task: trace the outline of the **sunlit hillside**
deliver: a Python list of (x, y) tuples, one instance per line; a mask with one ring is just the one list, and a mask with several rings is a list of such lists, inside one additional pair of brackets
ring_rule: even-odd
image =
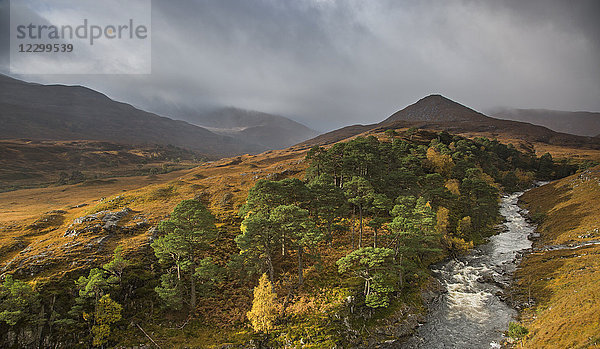
[(574, 175), (532, 190), (523, 196), (523, 202), (530, 211), (532, 217), (539, 225), (538, 231), (540, 235), (535, 241), (533, 251), (523, 261), (516, 275), (516, 285), (519, 302), (526, 308), (523, 314), (523, 321), (531, 330), (523, 342), (523, 348), (596, 348), (600, 346), (600, 242), (600, 167), (594, 167)]

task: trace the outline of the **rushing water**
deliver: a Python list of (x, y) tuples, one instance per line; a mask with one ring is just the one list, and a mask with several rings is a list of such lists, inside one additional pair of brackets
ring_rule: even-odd
[(517, 268), (515, 258), (518, 251), (530, 248), (532, 244), (527, 237), (536, 228), (525, 220), (523, 210), (516, 205), (521, 192), (502, 197), (500, 212), (505, 219), (503, 232), (492, 237), (487, 244), (477, 247), (467, 256), (438, 265), (433, 271), (446, 290), (430, 307), (427, 322), (418, 329), (415, 335), (402, 345), (402, 348), (455, 348), (466, 349), (499, 348), (503, 337), (503, 332), (507, 330), (509, 322), (516, 316), (516, 311), (502, 300), (503, 295), (502, 290), (510, 283), (510, 274)]

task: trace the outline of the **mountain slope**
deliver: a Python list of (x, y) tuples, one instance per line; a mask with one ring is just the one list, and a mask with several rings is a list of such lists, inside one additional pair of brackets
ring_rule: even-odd
[(515, 275), (514, 297), (517, 302), (523, 305), (521, 309), (521, 320), (529, 329), (529, 333), (518, 348), (597, 348), (600, 343), (600, 303), (598, 299), (600, 292), (600, 246), (599, 242), (600, 204), (600, 167), (596, 166), (579, 173), (528, 191), (521, 197), (521, 201), (539, 225), (536, 231), (538, 236), (534, 242), (533, 251), (525, 256)]
[(45, 140), (97, 140), (133, 144), (155, 143), (164, 145), (169, 144), (194, 150), (214, 157), (259, 152), (267, 148), (221, 135), (215, 134), (205, 129), (182, 121), (174, 120), (140, 110), (128, 104), (117, 102), (98, 92), (81, 86), (43, 85), (25, 82), (0, 75), (0, 139), (8, 139), (23, 138)]
[(311, 138), (317, 136), (317, 132), (299, 123), (282, 116), (230, 107), (228, 108), (223, 108), (204, 113), (190, 112), (178, 112), (177, 117), (190, 123), (198, 126), (206, 128), (215, 133), (229, 136), (246, 142), (260, 145), (270, 149), (275, 149), (284, 148), (298, 143)]
[(306, 146), (326, 143), (349, 137), (352, 131), (355, 135), (368, 130), (383, 130), (393, 128), (408, 128), (413, 127), (426, 129), (443, 130), (455, 133), (476, 133), (493, 137), (510, 137), (532, 142), (537, 142), (563, 146), (600, 148), (600, 139), (556, 132), (544, 127), (522, 122), (496, 119), (492, 118), (442, 96), (438, 95), (430, 95), (397, 112), (378, 124), (362, 126), (353, 126), (352, 130), (348, 128), (336, 130), (302, 143)]
[(420, 100), (414, 104), (394, 114), (382, 122), (378, 126), (397, 126), (439, 129), (454, 132), (485, 132), (497, 136), (510, 136), (532, 142), (538, 142), (566, 146), (585, 146), (600, 147), (600, 142), (591, 138), (567, 134), (553, 131), (545, 127), (523, 122), (497, 119), (487, 116), (439, 95), (431, 95)]
[(503, 108), (490, 111), (490, 115), (496, 118), (509, 120), (526, 122), (543, 126), (555, 131), (584, 136), (596, 136), (600, 131), (600, 113), (588, 112), (574, 112), (553, 110), (537, 109), (516, 109)]
[(310, 147), (314, 145), (321, 145), (332, 144), (352, 137), (367, 131), (375, 129), (377, 126), (377, 124), (371, 124), (369, 125), (354, 125), (348, 126), (322, 134), (316, 137), (303, 142), (299, 144), (298, 143), (299, 147), (305, 148)]
[(407, 121), (420, 122), (424, 121), (431, 122), (461, 122), (465, 121), (472, 122), (484, 122), (488, 117), (467, 107), (440, 95), (430, 95), (403, 109), (393, 114), (380, 124), (386, 124), (401, 121)]

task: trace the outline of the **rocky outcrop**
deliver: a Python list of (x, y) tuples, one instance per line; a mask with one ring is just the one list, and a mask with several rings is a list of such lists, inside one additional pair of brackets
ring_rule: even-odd
[[(39, 240), (31, 244), (26, 244), (24, 240), (15, 241), (13, 250), (19, 251), (9, 262), (5, 264), (1, 272), (11, 272), (22, 275), (32, 276), (59, 266), (63, 267), (69, 260), (68, 271), (77, 268), (85, 268), (98, 263), (96, 259), (109, 254), (106, 249), (110, 240), (116, 238), (116, 234), (136, 234), (145, 233), (150, 226), (148, 221), (144, 215), (137, 214), (127, 206), (119, 210), (113, 211), (106, 210), (76, 218), (58, 238), (47, 238)], [(64, 220), (64, 211), (50, 211), (27, 227), (32, 233), (49, 232), (57, 229), (56, 223)]]
[(132, 217), (127, 226), (119, 223), (126, 217), (132, 214), (133, 211), (130, 208), (126, 207), (118, 211), (102, 211), (92, 214), (76, 218), (70, 226), (67, 229), (63, 235), (63, 237), (76, 237), (83, 233), (99, 233), (103, 232), (108, 233), (128, 233), (149, 227), (147, 219), (140, 215)]

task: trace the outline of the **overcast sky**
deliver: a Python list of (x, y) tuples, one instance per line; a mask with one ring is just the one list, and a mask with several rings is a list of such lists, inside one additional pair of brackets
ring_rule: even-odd
[[(168, 116), (170, 109), (205, 109), (220, 106), (233, 106), (284, 115), (321, 131), (351, 124), (378, 122), (398, 110), (429, 94), (438, 93), (481, 111), (498, 106), (600, 111), (600, 1), (515, 0), (511, 1), (428, 1), (240, 0), (207, 0), (195, 1), (153, 0), (152, 5), (152, 75), (11, 75), (17, 78), (43, 83), (81, 84), (105, 93), (114, 99), (131, 103), (138, 107)], [(8, 0), (0, 0), (2, 33), (8, 33)], [(3, 54), (0, 71), (9, 75), (7, 56), (7, 35), (2, 35)]]

